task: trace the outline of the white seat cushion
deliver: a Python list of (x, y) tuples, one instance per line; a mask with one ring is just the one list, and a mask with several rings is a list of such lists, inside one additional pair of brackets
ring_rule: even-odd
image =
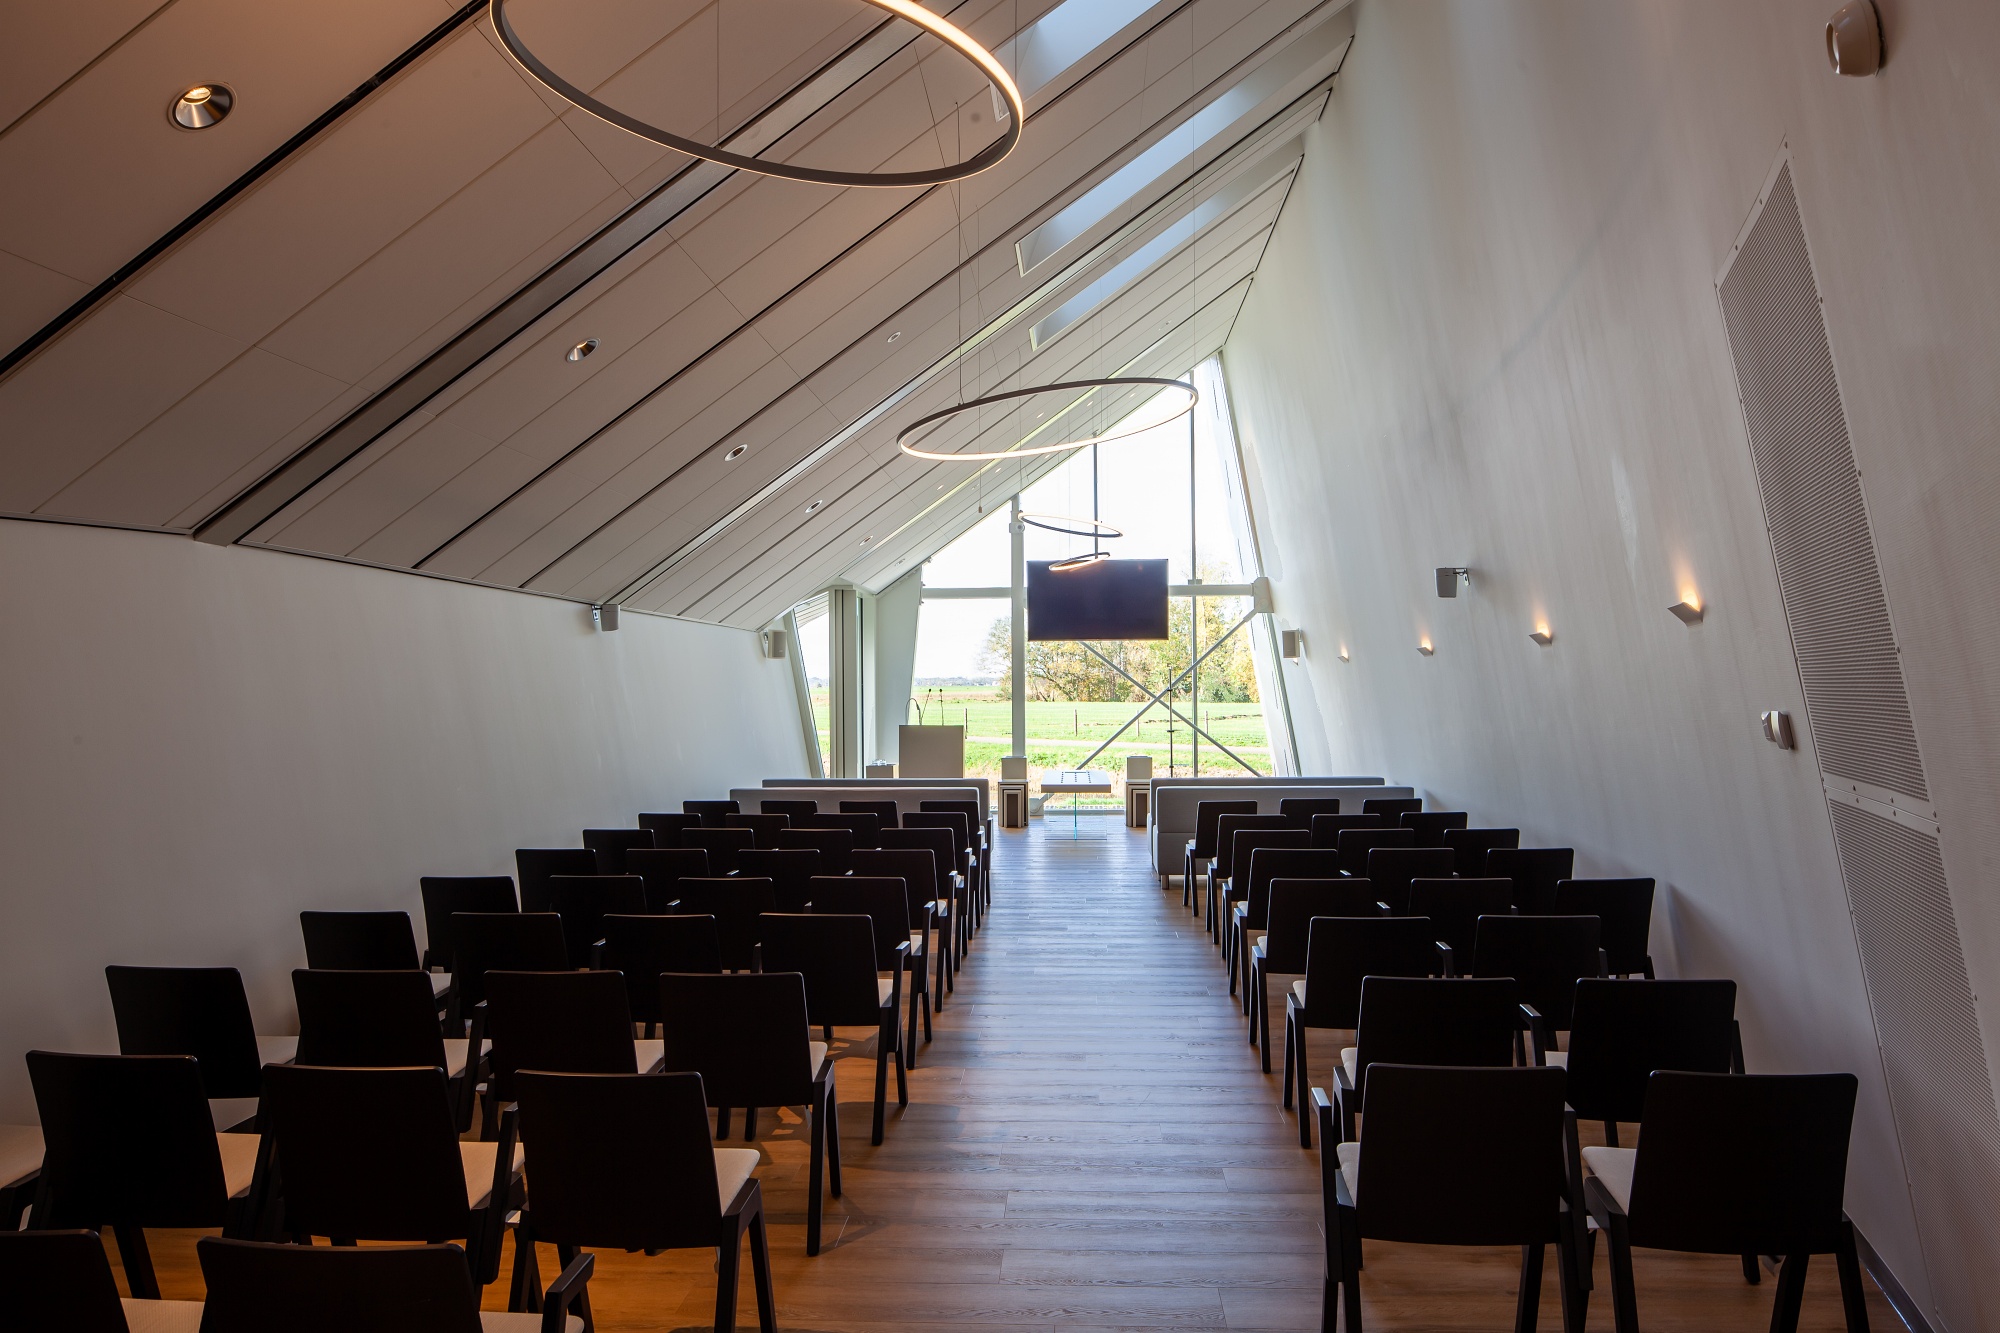
[(16, 1125), (0, 1125), (0, 1188), (11, 1186), (41, 1169), (44, 1153), (44, 1141), (40, 1126)]
[(121, 1301), (129, 1333), (198, 1333), (204, 1306), (198, 1301), (138, 1300), (123, 1297)]
[(1343, 1142), (1336, 1145), (1336, 1155), (1340, 1171), (1351, 1198), (1358, 1204), (1358, 1175), (1360, 1148), (1359, 1142)]
[(253, 1177), (260, 1136), (254, 1134), (218, 1133), (216, 1137), (222, 1166), (226, 1192), (232, 1198), (242, 1197), (247, 1193)]
[(1628, 1210), (1638, 1150), (1606, 1147), (1583, 1147), (1581, 1151), (1582, 1163), (1587, 1174), (1595, 1176), (1621, 1208)]
[(1252, 951), (1263, 949), (1268, 934), (1264, 932), (1257, 932), (1250, 936)]
[[(495, 1142), (460, 1141), (459, 1146), (467, 1195), (468, 1207), (476, 1208), (484, 1205), (490, 1193), (498, 1146)], [(514, 1171), (520, 1170), (524, 1155), (522, 1146), (517, 1142), (514, 1148), (512, 1163)]]
[(919, 930), (909, 932), (910, 954), (913, 958), (923, 955), (927, 933)]
[[(444, 1038), (443, 1044), (446, 1061), (447, 1076), (455, 1078), (464, 1072), (466, 1065), (469, 1040), (464, 1038)], [(482, 1058), (491, 1052), (491, 1040), (482, 1040), (481, 1047)]]
[(664, 1039), (634, 1039), (636, 1070), (641, 1073), (652, 1072), (664, 1063)]
[(258, 1035), (256, 1039), (260, 1064), (289, 1064), (295, 1059), (299, 1038), (295, 1036), (272, 1036)]
[(442, 972), (432, 972), (427, 974), (429, 976), (433, 991), (434, 998), (441, 998), (449, 990), (452, 979), (450, 974)]
[(1358, 1047), (1346, 1047), (1341, 1049), (1340, 1056), (1342, 1067), (1347, 1076), (1350, 1085), (1358, 1084)]
[(253, 1121), (258, 1111), (259, 1103), (258, 1097), (243, 1098), (209, 1099), (212, 1123), (219, 1133)]
[(1544, 1057), (1546, 1066), (1566, 1068), (1567, 1062), (1567, 1052), (1558, 1050), (1547, 1050)]
[(758, 1150), (730, 1148), (715, 1148), (714, 1152), (719, 1199), (723, 1208), (727, 1209), (745, 1182), (751, 1177), (761, 1160)]
[[(537, 1313), (523, 1313), (492, 1311), (480, 1311), (482, 1333), (539, 1333), (544, 1315)], [(565, 1322), (566, 1333), (582, 1333), (585, 1324), (579, 1316), (568, 1315)]]
[(1293, 983), (1291, 990), (1294, 998), (1301, 1006), (1306, 1005), (1306, 983), (1303, 979)]
[(830, 1048), (829, 1043), (815, 1040), (809, 1042), (809, 1066), (814, 1076), (818, 1074), (825, 1062)]
[(894, 989), (894, 980), (878, 978), (878, 1004), (888, 1004)]

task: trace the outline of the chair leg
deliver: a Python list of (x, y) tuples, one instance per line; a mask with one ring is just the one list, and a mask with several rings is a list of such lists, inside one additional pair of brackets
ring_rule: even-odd
[(1571, 1216), (1564, 1216), (1564, 1229), (1558, 1244), (1558, 1272), (1560, 1305), (1564, 1333), (1584, 1333), (1588, 1304), (1588, 1291), (1584, 1281), (1583, 1252), (1579, 1243), (1579, 1233), (1585, 1231), (1585, 1227), (1577, 1226)]
[(515, 1228), (515, 1252), (507, 1310), (511, 1312), (539, 1313), (542, 1303), (538, 1261), (533, 1234), (527, 1213), (523, 1213), (521, 1222)]
[(1363, 1325), (1360, 1295), (1358, 1282), (1361, 1265), (1360, 1239), (1348, 1233), (1356, 1220), (1353, 1214), (1343, 1209), (1341, 1213), (1345, 1224), (1339, 1249), (1342, 1265), (1341, 1285), (1343, 1297), (1343, 1313), (1346, 1324), (1346, 1333), (1362, 1333)]
[(1257, 985), (1257, 1003), (1262, 1072), (1266, 1074), (1271, 1073), (1270, 1000), (1268, 992), (1268, 974), (1260, 969)]
[(1301, 1014), (1296, 1024), (1297, 1035), (1295, 1061), (1295, 1082), (1293, 1087), (1298, 1113), (1301, 1147), (1312, 1148), (1312, 1117), (1308, 1110), (1311, 1100), (1307, 1062), (1307, 1026)]
[(1607, 1236), (1612, 1293), (1615, 1333), (1638, 1333), (1639, 1328), (1631, 1247), (1622, 1217), (1613, 1216)]
[(833, 1198), (840, 1198), (842, 1193), (841, 1156), (837, 1099), (834, 1082), (830, 1074), (826, 1084), (825, 1105), (825, 1143), (828, 1185), (827, 1191)]
[(732, 1108), (724, 1106), (716, 1109), (716, 1132), (715, 1136), (717, 1141), (724, 1141), (729, 1137), (732, 1120)]
[[(912, 979), (908, 1010), (908, 1030), (907, 1039), (903, 1044), (906, 1049), (905, 1061), (910, 1068), (914, 1068), (916, 1061), (919, 998), (922, 988)], [(916, 970), (921, 975), (921, 966)]]
[[(579, 1293), (575, 1307), (576, 1313), (583, 1323), (583, 1333), (594, 1333), (594, 1318), (590, 1306), (589, 1293), (586, 1285), (585, 1289)], [(569, 1264), (575, 1261), (580, 1251), (576, 1245), (558, 1245), (558, 1270), (566, 1270)], [(537, 1310), (541, 1308), (543, 1302), (539, 1289), (536, 1293)]]
[(927, 984), (923, 993), (923, 1034), (925, 1042), (929, 1043), (933, 1039), (932, 1028), (933, 1007), (930, 990)]
[(1742, 1273), (1747, 1284), (1758, 1285), (1761, 1281), (1761, 1268), (1758, 1256), (1754, 1253), (1741, 1255), (1741, 1261)]
[(820, 1251), (823, 1211), (823, 1180), (825, 1171), (829, 1128), (827, 1103), (832, 1099), (829, 1093), (822, 1096), (819, 1103), (810, 1108), (806, 1253), (815, 1257)]
[(899, 1031), (893, 1013), (887, 1016), (884, 1028), (884, 1036), (893, 1043), (893, 1055), (896, 1078), (898, 1105), (904, 1107), (908, 1105), (908, 1093), (906, 1077), (906, 1059), (905, 1052), (899, 1038)]
[(1259, 1030), (1258, 1025), (1258, 1014), (1260, 1006), (1258, 1000), (1261, 977), (1261, 964), (1254, 954), (1246, 962), (1245, 1011), (1248, 1021), (1248, 1044), (1254, 1047), (1258, 1045)]
[(1515, 1325), (1516, 1333), (1535, 1333), (1537, 1326), (1546, 1247), (1541, 1243), (1522, 1245), (1522, 1259)]
[(753, 1106), (745, 1108), (745, 1114), (743, 1140), (748, 1142), (754, 1139), (756, 1135), (759, 1108)]
[(1786, 1255), (1779, 1271), (1777, 1289), (1770, 1328), (1772, 1333), (1796, 1333), (1800, 1316), (1806, 1275), (1810, 1256), (1806, 1254)]
[(136, 1225), (120, 1223), (113, 1226), (122, 1264), (127, 1276), (129, 1290), (133, 1299), (160, 1300), (161, 1295), (143, 1228)]
[(758, 1310), (760, 1333), (776, 1333), (775, 1301), (765, 1224), (760, 1199), (748, 1219), (748, 1225), (754, 1284)]
[(1288, 1002), (1284, 1033), (1284, 1069), (1281, 1084), (1281, 1105), (1283, 1109), (1291, 1109), (1296, 1054), (1295, 1050), (1296, 1032), (1293, 1012)]
[(879, 1042), (875, 1071), (875, 1082), (871, 1144), (878, 1146), (883, 1142), (885, 1128), (887, 1079), (889, 1056), (888, 1044)]
[(1603, 1124), (1606, 1146), (1616, 1148), (1620, 1146), (1617, 1121), (1605, 1121)]
[(716, 1333), (733, 1333), (741, 1254), (742, 1224), (740, 1220), (730, 1219), (723, 1230), (718, 1247), (717, 1288), (714, 1327)]
[(1835, 1252), (1846, 1325), (1848, 1333), (1870, 1333), (1864, 1283), (1856, 1246), (1855, 1229), (1844, 1217), (1839, 1229)]

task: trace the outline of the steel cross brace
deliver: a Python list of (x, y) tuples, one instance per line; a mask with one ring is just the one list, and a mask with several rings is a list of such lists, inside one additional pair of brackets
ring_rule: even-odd
[(1133, 726), (1151, 704), (1157, 703), (1178, 718), (1253, 775), (1258, 771), (1182, 712), (1164, 697), (1190, 676), (1204, 661), (1257, 614), (1255, 610), (1245, 615), (1159, 692), (1154, 692), (1086, 641), (1079, 641), (1082, 647), (1148, 696), (1148, 704), (1137, 712), (1083, 761), (1080, 767), (1085, 767), (1114, 743), (1123, 732)]

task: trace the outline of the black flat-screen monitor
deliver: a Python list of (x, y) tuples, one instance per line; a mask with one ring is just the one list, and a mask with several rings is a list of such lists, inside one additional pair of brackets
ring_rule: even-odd
[(1065, 570), (1053, 570), (1050, 563), (1028, 562), (1026, 590), (1029, 641), (1108, 640), (1156, 640), (1169, 638), (1167, 561), (1163, 559), (1107, 559)]

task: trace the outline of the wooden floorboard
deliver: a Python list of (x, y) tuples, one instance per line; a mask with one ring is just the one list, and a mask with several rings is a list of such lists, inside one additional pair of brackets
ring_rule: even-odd
[[(910, 1106), (891, 1112), (885, 1145), (867, 1144), (873, 1044), (854, 1032), (838, 1075), (846, 1195), (828, 1206), (826, 1251), (811, 1260), (803, 1255), (805, 1144), (796, 1112), (764, 1113), (760, 1172), (772, 1233), (780, 1327), (792, 1333), (975, 1326), (988, 1333), (1137, 1329), (1305, 1330), (1318, 1328), (1322, 1257), (1317, 1153), (1298, 1147), (1296, 1121), (1280, 1109), (1278, 1078), (1262, 1074), (1208, 934), (1152, 876), (1143, 835), (1102, 817), (1083, 821), (1084, 838), (1071, 842), (1067, 820), (999, 836), (993, 908), (910, 1080)], [(1519, 1252), (1369, 1244), (1362, 1290), (1368, 1326), (1384, 1330), (1481, 1330), (1511, 1327)], [(656, 1257), (602, 1253), (591, 1290), (599, 1329), (707, 1329), (715, 1292), (712, 1255), (687, 1250)], [(1736, 1260), (1640, 1252), (1640, 1313), (1649, 1331), (1767, 1328), (1774, 1283), (1746, 1286)], [(199, 1297), (191, 1233), (155, 1233), (153, 1247), (167, 1296)], [(1842, 1328), (1831, 1258), (1812, 1266), (1803, 1329)], [(1611, 1329), (1606, 1266), (1600, 1253), (1589, 1329)], [(1542, 1327), (1560, 1329), (1552, 1257), (1542, 1299)], [(1315, 1033), (1312, 1067), (1329, 1070), (1340, 1041)], [(1871, 1314), (1878, 1330), (1898, 1327), (1891, 1310), (1871, 1287)], [(756, 1328), (746, 1262), (738, 1327)]]

